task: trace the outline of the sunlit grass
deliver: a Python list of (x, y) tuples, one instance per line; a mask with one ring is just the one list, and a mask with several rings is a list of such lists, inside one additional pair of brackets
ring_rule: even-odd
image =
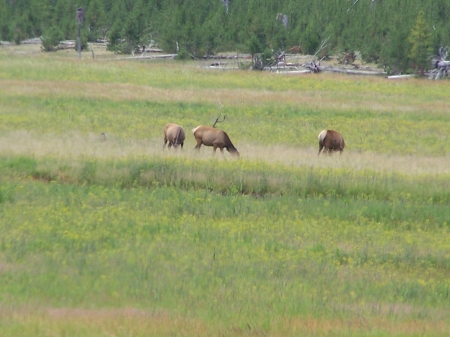
[(332, 128), (340, 131), (344, 136), (347, 146), (346, 151), (367, 151), (379, 153), (407, 155), (442, 156), (448, 153), (444, 145), (448, 138), (447, 127), (447, 115), (443, 114), (427, 117), (422, 114), (412, 118), (409, 114), (395, 112), (379, 114), (368, 111), (358, 114), (352, 111), (346, 113), (338, 110), (319, 110), (307, 106), (291, 106), (282, 104), (275, 106), (271, 103), (260, 106), (242, 105), (237, 109), (229, 107), (220, 110), (218, 104), (189, 102), (155, 102), (147, 99), (114, 101), (105, 98), (71, 97), (60, 93), (47, 96), (33, 95), (27, 96), (26, 92), (17, 96), (1, 93), (4, 97), (0, 103), (2, 110), (0, 130), (4, 132), (27, 130), (38, 133), (50, 133), (62, 135), (76, 131), (83, 133), (98, 133), (105, 132), (121, 138), (152, 139), (160, 136), (166, 122), (176, 122), (184, 126), (188, 132), (200, 124), (212, 124), (219, 113), (226, 115), (227, 119), (220, 127), (226, 130), (237, 147), (241, 142), (267, 145), (284, 144), (293, 147), (303, 148), (317, 145), (317, 135), (323, 128)]
[[(2, 183), (2, 189), (6, 192), (13, 189), (11, 200), (5, 202), (2, 208), (3, 225), (0, 253), (4, 261), (1, 275), (3, 305), (23, 307), (14, 317), (35, 320), (38, 312), (49, 310), (57, 313), (58, 307), (93, 308), (93, 315), (105, 308), (110, 319), (115, 313), (108, 308), (144, 308), (148, 311), (168, 310), (188, 320), (192, 318), (211, 328), (217, 324), (225, 329), (250, 327), (277, 336), (278, 323), (313, 316), (320, 322), (338, 318), (344, 323), (354, 319), (367, 321), (369, 325), (356, 330), (342, 330), (349, 335), (370, 331), (380, 318), (384, 322), (380, 332), (402, 332), (407, 323), (394, 328), (393, 323), (419, 320), (418, 326), (429, 326), (430, 319), (438, 324), (433, 329), (438, 335), (448, 328), (448, 297), (450, 264), (448, 230), (447, 226), (424, 228), (424, 219), (404, 213), (404, 218), (395, 220), (395, 210), (386, 209), (386, 218), (375, 219), (377, 210), (369, 203), (354, 204), (339, 200), (305, 199), (280, 197), (222, 196), (202, 190), (181, 190), (175, 187), (122, 189), (111, 187), (50, 184), (38, 182)], [(76, 309), (67, 324), (76, 330), (86, 328), (90, 321), (77, 321)], [(284, 331), (292, 333), (293, 326), (285, 326)], [(55, 329), (62, 329), (61, 325), (55, 321)], [(341, 214), (333, 213), (332, 208), (341, 210)], [(315, 327), (313, 331), (321, 334), (321, 328)], [(423, 213), (437, 208), (431, 205)], [(174, 333), (178, 329), (175, 325), (169, 332)], [(53, 321), (46, 314), (44, 321)], [(32, 308), (26, 308), (31, 299)]]
[(447, 124), (449, 119), (447, 92), (447, 81), (429, 81), (425, 79), (413, 79), (401, 82), (389, 81), (383, 78), (365, 78), (328, 74), (297, 76), (284, 76), (268, 73), (235, 71), (217, 72), (197, 67), (195, 63), (181, 63), (170, 61), (155, 61), (141, 62), (93, 60), (88, 58), (82, 60), (53, 57), (40, 53), (30, 57), (26, 55), (6, 55), (0, 65), (0, 107), (2, 111), (0, 118), (2, 131), (31, 131), (60, 134), (74, 131), (96, 133), (107, 132), (122, 138), (156, 138), (167, 121), (177, 122), (190, 129), (200, 124), (212, 124), (219, 113), (227, 115), (228, 119), (219, 126), (226, 129), (237, 142), (290, 145), (302, 148), (315, 144), (317, 135), (324, 128), (337, 129), (343, 134), (349, 150), (366, 151), (388, 154), (438, 156), (448, 154), (444, 145), (448, 142)]
[[(450, 332), (450, 231), (450, 173), (448, 144), (448, 81), (430, 81), (422, 79), (394, 82), (385, 79), (324, 74), (293, 76), (247, 71), (210, 71), (197, 62), (105, 60), (115, 55), (98, 52), (95, 60), (86, 52), (79, 61), (73, 51), (42, 53), (34, 46), (0, 48), (0, 335), (13, 336), (358, 336), (448, 336)], [(212, 155), (212, 149), (204, 147), (197, 153), (191, 129), (200, 124), (212, 124), (219, 113), (228, 117), (218, 127), (225, 129), (242, 156), (236, 161), (228, 153)], [(317, 156), (317, 134), (324, 128), (335, 128), (343, 134), (347, 145), (343, 155)], [(169, 121), (184, 125), (187, 135), (184, 151), (163, 151), (163, 126)], [(99, 136), (102, 131), (107, 134), (106, 142)]]

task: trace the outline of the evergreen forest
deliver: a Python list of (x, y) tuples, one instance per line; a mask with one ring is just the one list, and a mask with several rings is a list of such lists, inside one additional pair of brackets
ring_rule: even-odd
[(89, 42), (107, 39), (109, 50), (122, 53), (129, 53), (139, 46), (153, 44), (167, 52), (196, 57), (228, 51), (244, 52), (253, 54), (271, 51), (288, 50), (294, 46), (300, 46), (303, 54), (314, 54), (324, 41), (328, 41), (327, 54), (338, 54), (344, 52), (359, 52), (363, 61), (376, 63), (392, 73), (411, 70), (428, 69), (432, 67), (431, 59), (439, 49), (450, 45), (450, 1), (445, 0), (246, 0), (43, 0), (0, 0), (0, 40), (20, 43), (28, 38), (39, 37), (57, 42), (66, 39), (76, 40), (77, 34), (77, 8), (84, 8), (84, 21), (82, 25), (82, 41)]

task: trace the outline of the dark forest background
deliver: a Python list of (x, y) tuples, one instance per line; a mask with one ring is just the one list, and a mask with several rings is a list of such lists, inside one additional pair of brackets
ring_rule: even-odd
[(108, 49), (122, 53), (129, 53), (138, 46), (154, 44), (168, 53), (178, 53), (196, 57), (228, 51), (247, 52), (253, 54), (268, 51), (287, 50), (294, 46), (301, 46), (303, 54), (314, 54), (326, 39), (329, 43), (326, 52), (330, 54), (359, 51), (363, 61), (377, 63), (392, 72), (431, 68), (431, 55), (437, 54), (439, 47), (450, 45), (450, 0), (229, 0), (19, 0), (0, 0), (0, 40), (20, 42), (28, 38), (37, 37), (56, 42), (67, 39), (75, 40), (77, 36), (77, 25), (76, 14), (77, 8), (85, 8), (85, 19), (82, 29), (83, 46), (89, 41), (108, 40)]

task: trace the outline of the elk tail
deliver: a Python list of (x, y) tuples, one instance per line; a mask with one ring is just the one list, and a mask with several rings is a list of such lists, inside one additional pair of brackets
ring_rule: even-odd
[(321, 144), (325, 138), (327, 134), (327, 130), (322, 130), (318, 136), (318, 139)]

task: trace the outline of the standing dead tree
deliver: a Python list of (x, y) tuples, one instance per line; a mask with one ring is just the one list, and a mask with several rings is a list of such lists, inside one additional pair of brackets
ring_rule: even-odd
[(288, 19), (287, 15), (286, 15), (282, 13), (278, 13), (276, 17), (276, 20), (279, 20), (286, 29), (288, 28)]
[(230, 0), (222, 0), (222, 2), (224, 5), (226, 9), (226, 13), (228, 14), (229, 8)]

